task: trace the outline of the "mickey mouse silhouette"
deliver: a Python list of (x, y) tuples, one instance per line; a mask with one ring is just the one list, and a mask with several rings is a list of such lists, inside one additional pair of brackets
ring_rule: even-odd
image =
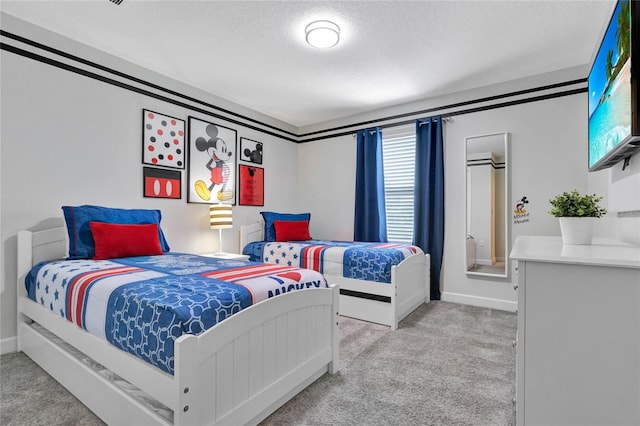
[(524, 210), (525, 205), (529, 203), (526, 196), (525, 195), (522, 199), (517, 202), (515, 207), (516, 207), (515, 213), (523, 213), (527, 212)]
[[(206, 168), (210, 170), (211, 176), (210, 178), (211, 184), (207, 185), (204, 180), (197, 180), (194, 185), (195, 191), (202, 200), (209, 201), (213, 192), (216, 192), (216, 198), (220, 201), (230, 200), (233, 196), (233, 191), (226, 190), (231, 170), (228, 161), (232, 158), (233, 152), (229, 150), (226, 143), (223, 139), (218, 137), (218, 130), (215, 125), (209, 124), (206, 128), (206, 132), (210, 139), (198, 137), (195, 142), (196, 149), (202, 152), (206, 152), (211, 159), (206, 163)], [(213, 190), (217, 188), (217, 192)]]
[(248, 158), (251, 162), (259, 164), (262, 164), (262, 154), (263, 150), (262, 143), (256, 143), (255, 149), (252, 152), (250, 148), (245, 148), (243, 151), (244, 156)]

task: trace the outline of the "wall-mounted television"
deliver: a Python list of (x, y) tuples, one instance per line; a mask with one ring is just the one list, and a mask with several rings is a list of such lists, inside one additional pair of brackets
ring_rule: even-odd
[(640, 149), (640, 84), (639, 80), (640, 66), (640, 2), (631, 0), (618, 0), (598, 49), (588, 77), (589, 102), (588, 109), (588, 145), (589, 171), (596, 171), (611, 167)]

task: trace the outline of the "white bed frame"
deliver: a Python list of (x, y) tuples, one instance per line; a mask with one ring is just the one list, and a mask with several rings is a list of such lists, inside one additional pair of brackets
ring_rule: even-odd
[[(382, 283), (348, 278), (324, 274), (327, 281), (340, 287), (340, 315), (354, 318), (389, 326), (392, 330), (396, 330), (400, 321), (424, 303), (430, 303), (430, 261), (429, 254), (417, 254), (407, 258), (398, 265), (392, 267), (391, 274), (391, 283)], [(241, 227), (240, 234), (240, 246), (243, 250), (249, 242), (263, 241), (263, 233), (264, 225), (261, 221), (253, 224)]]
[(29, 299), (24, 284), (25, 276), (33, 265), (40, 261), (63, 258), (66, 254), (65, 227), (35, 232), (21, 231), (18, 236), (18, 348), (38, 364), (108, 424), (172, 424), (79, 360), (61, 345), (34, 326), (35, 322), (172, 410), (174, 425), (256, 424), (326, 372), (333, 374), (339, 370), (339, 335), (338, 326), (339, 288), (306, 290), (284, 294), (249, 307), (199, 335), (183, 335), (175, 341), (175, 372), (172, 376), (92, 335)]

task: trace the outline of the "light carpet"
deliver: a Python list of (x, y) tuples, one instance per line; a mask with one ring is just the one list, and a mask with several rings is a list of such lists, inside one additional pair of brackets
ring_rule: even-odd
[[(515, 425), (515, 411), (512, 401), (515, 396), (515, 349), (511, 346), (516, 334), (516, 314), (472, 306), (435, 301), (419, 308), (400, 323), (399, 329), (393, 332), (387, 327), (343, 317), (341, 321), (340, 372), (333, 376), (326, 374), (296, 396), (264, 421), (265, 425)], [(103, 425), (101, 421), (60, 385), (22, 353), (0, 356), (0, 425)]]

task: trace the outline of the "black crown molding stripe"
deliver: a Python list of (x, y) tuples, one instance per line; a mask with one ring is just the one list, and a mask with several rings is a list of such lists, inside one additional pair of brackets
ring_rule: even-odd
[(0, 43), (0, 49), (15, 54), (68, 71), (134, 92), (160, 100), (178, 106), (232, 123), (241, 126), (293, 142), (298, 140), (288, 137), (224, 116), (199, 107), (194, 106), (135, 86), (125, 83), (64, 63), (9, 45), (5, 43)]
[(79, 57), (60, 50), (0, 29), (0, 35), (65, 58), (129, 80), (167, 93), (172, 95), (201, 105), (259, 125), (263, 127), (272, 129), (285, 134), (296, 137), (297, 135), (289, 131), (277, 127), (223, 108), (172, 90), (122, 72)]
[[(559, 92), (528, 98), (511, 101), (457, 111), (442, 114), (443, 118), (495, 109), (522, 104), (534, 102), (583, 93), (587, 92), (588, 88), (584, 87), (567, 91)], [(301, 143), (312, 142), (325, 139), (355, 134), (357, 131), (363, 129), (352, 129), (348, 131), (335, 134), (302, 140), (298, 141)], [(386, 124), (377, 126), (382, 128), (393, 127), (414, 123), (415, 123), (415, 119)], [(432, 109), (435, 111), (446, 109), (446, 107), (440, 107)]]
[[(421, 110), (413, 112), (400, 114), (383, 118), (355, 123), (351, 124), (313, 132), (297, 135), (303, 137), (355, 127), (366, 126), (384, 121), (388, 121), (411, 116), (421, 115), (444, 110), (457, 108), (469, 105), (492, 101), (517, 96), (578, 84), (586, 83), (588, 79), (584, 78), (549, 85), (496, 95), (473, 100), (460, 102), (442, 106)], [(445, 116), (450, 116), (454, 114), (449, 114)], [(404, 125), (406, 122), (402, 122)], [(413, 122), (414, 120), (409, 121)]]
[(551, 99), (561, 97), (569, 96), (581, 93), (587, 93), (589, 88), (585, 87), (574, 89), (560, 92), (556, 92), (544, 95), (522, 99), (504, 102), (502, 103), (457, 111), (446, 114), (447, 117), (452, 117), (458, 115), (473, 113), (488, 110), (528, 103)]
[[(0, 49), (34, 60), (91, 78), (197, 112), (217, 118), (295, 143), (306, 143), (349, 135), (375, 124), (382, 128), (399, 126), (414, 123), (415, 119), (406, 120), (393, 123), (384, 122), (401, 118), (432, 113), (491, 101), (584, 83), (587, 79), (579, 79), (482, 98), (366, 121), (303, 134), (297, 134), (214, 105), (146, 81), (119, 71), (59, 50), (0, 29), (0, 35), (48, 52), (80, 63), (157, 90), (224, 113), (262, 126), (257, 127), (235, 119), (195, 106), (125, 83), (13, 46), (0, 42)], [(443, 118), (489, 110), (587, 92), (588, 88), (584, 87), (576, 89), (527, 98), (460, 110), (442, 114)], [(324, 135), (301, 140), (301, 138), (324, 133)], [(333, 133), (344, 129), (351, 129), (343, 132)], [(280, 133), (269, 131), (264, 128), (272, 129)]]

